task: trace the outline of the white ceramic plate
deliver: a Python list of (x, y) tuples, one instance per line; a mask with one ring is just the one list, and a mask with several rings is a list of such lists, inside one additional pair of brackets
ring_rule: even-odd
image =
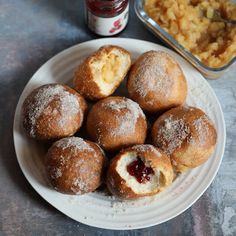
[[(225, 125), (222, 111), (215, 94), (201, 74), (177, 54), (166, 48), (156, 44), (140, 40), (119, 38), (105, 38), (86, 42), (72, 47), (58, 54), (47, 62), (35, 73), (26, 86), (19, 100), (15, 114), (14, 127), (14, 140), (17, 157), (20, 166), (25, 176), (35, 190), (47, 201), (56, 208), (73, 219), (88, 225), (110, 229), (134, 229), (147, 227), (162, 223), (178, 215), (191, 206), (203, 193), (208, 187), (217, 173), (219, 167), (223, 156), (225, 144)], [(150, 197), (135, 201), (121, 201), (96, 192), (80, 196), (72, 196), (60, 194), (49, 187), (46, 181), (43, 163), (43, 159), (46, 149), (43, 145), (35, 142), (27, 137), (21, 127), (20, 113), (22, 104), (27, 95), (35, 88), (46, 83), (68, 83), (72, 79), (74, 70), (79, 63), (87, 56), (105, 44), (114, 44), (125, 48), (131, 52), (133, 58), (148, 50), (162, 50), (172, 55), (180, 63), (188, 82), (188, 91), (187, 104), (199, 107), (205, 111), (214, 122), (218, 134), (218, 138), (215, 152), (212, 156), (205, 164), (186, 173), (177, 178), (171, 186), (165, 191), (154, 197)], [(120, 87), (122, 95), (124, 95), (124, 85)]]

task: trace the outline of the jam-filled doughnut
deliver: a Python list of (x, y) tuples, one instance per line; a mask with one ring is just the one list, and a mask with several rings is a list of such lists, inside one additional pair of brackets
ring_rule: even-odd
[(130, 98), (137, 102), (144, 111), (151, 113), (162, 112), (169, 109), (183, 104), (185, 100), (187, 93), (187, 85), (185, 77), (180, 67), (177, 63), (171, 56), (166, 53), (162, 51), (148, 51), (139, 57), (131, 68), (128, 79), (127, 86)]
[(209, 118), (203, 111), (199, 109), (194, 107), (180, 106), (181, 107), (174, 108), (168, 111), (159, 117), (154, 124), (152, 130), (152, 136), (153, 144), (165, 152), (170, 156), (172, 163), (176, 171), (181, 172), (185, 171), (191, 168), (197, 167), (207, 161), (213, 152), (214, 151), (217, 137), (217, 134), (214, 126), (212, 122)]
[(60, 192), (68, 194), (81, 194), (91, 192), (100, 186), (102, 179), (103, 172), (105, 161), (106, 161), (104, 153), (100, 147), (96, 144), (92, 142), (84, 140), (78, 137), (69, 137), (56, 141), (51, 147), (48, 151), (45, 161), (47, 175), (50, 182), (54, 189)]
[(88, 115), (87, 120), (87, 130), (90, 138), (94, 141), (98, 143), (104, 150), (111, 151), (115, 151), (120, 149), (124, 147), (130, 146), (136, 144), (143, 144), (145, 141), (147, 129), (147, 124), (145, 116), (141, 109), (137, 103), (127, 98), (123, 97), (108, 97), (98, 102), (93, 106)]
[(81, 94), (86, 98), (92, 100), (96, 100), (107, 97), (112, 94), (115, 90), (120, 84), (125, 77), (131, 65), (131, 57), (129, 52), (122, 48), (117, 46), (108, 45), (101, 48), (90, 56), (84, 61), (78, 67), (75, 73), (74, 80), (74, 88)]
[(84, 118), (84, 114), (87, 108), (86, 102), (83, 97), (74, 90), (69, 87), (65, 85), (57, 84), (46, 84), (32, 91), (25, 100), (23, 104), (22, 110), (23, 126), (29, 136), (38, 140), (54, 140), (59, 139), (63, 137), (72, 136), (81, 126)]
[(147, 145), (136, 145), (132, 147), (127, 148), (123, 150), (112, 160), (108, 169), (106, 182), (108, 188), (112, 194), (121, 198), (126, 199), (134, 199), (140, 197), (153, 195), (164, 190), (166, 187), (172, 183), (174, 176), (173, 169), (169, 157), (164, 153), (153, 146), (145, 144)]

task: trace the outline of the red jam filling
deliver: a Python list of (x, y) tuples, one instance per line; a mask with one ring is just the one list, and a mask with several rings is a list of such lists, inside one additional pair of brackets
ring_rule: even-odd
[(140, 183), (144, 183), (151, 180), (150, 179), (151, 175), (154, 175), (154, 172), (152, 168), (150, 167), (145, 166), (144, 162), (138, 156), (137, 160), (136, 160), (132, 162), (128, 165), (127, 166), (127, 170), (130, 175), (135, 177), (138, 182)]

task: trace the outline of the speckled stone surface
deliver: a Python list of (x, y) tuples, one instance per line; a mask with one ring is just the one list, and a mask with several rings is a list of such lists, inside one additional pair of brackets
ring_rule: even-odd
[[(0, 0), (0, 131), (0, 231), (0, 235), (97, 235), (123, 235), (136, 236), (141, 235), (145, 236), (162, 235), (182, 236), (201, 235), (224, 235), (231, 236), (236, 235), (236, 127), (236, 68), (220, 79), (209, 82), (214, 89), (221, 103), (224, 112), (227, 129), (227, 140), (224, 158), (219, 171), (214, 181), (202, 197), (189, 209), (177, 217), (163, 224), (146, 229), (129, 231), (115, 231), (98, 229), (75, 222), (52, 207), (37, 194), (25, 179), (17, 163), (13, 143), (12, 131), (14, 111), (21, 92), (33, 73), (45, 62), (54, 55), (62, 50), (71, 46), (97, 37), (88, 30), (84, 22), (84, 9), (82, 0), (56, 0)], [(122, 37), (143, 39), (158, 43), (157, 39), (145, 29), (134, 13), (131, 0), (131, 13), (128, 27), (118, 36)]]

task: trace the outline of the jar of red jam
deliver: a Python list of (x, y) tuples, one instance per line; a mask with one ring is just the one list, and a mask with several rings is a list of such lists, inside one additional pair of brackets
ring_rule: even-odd
[(89, 29), (93, 31), (95, 33), (104, 36), (111, 36), (116, 34), (122, 31), (125, 27), (127, 25), (128, 19), (129, 4), (128, 0), (86, 0), (87, 14), (87, 22)]

